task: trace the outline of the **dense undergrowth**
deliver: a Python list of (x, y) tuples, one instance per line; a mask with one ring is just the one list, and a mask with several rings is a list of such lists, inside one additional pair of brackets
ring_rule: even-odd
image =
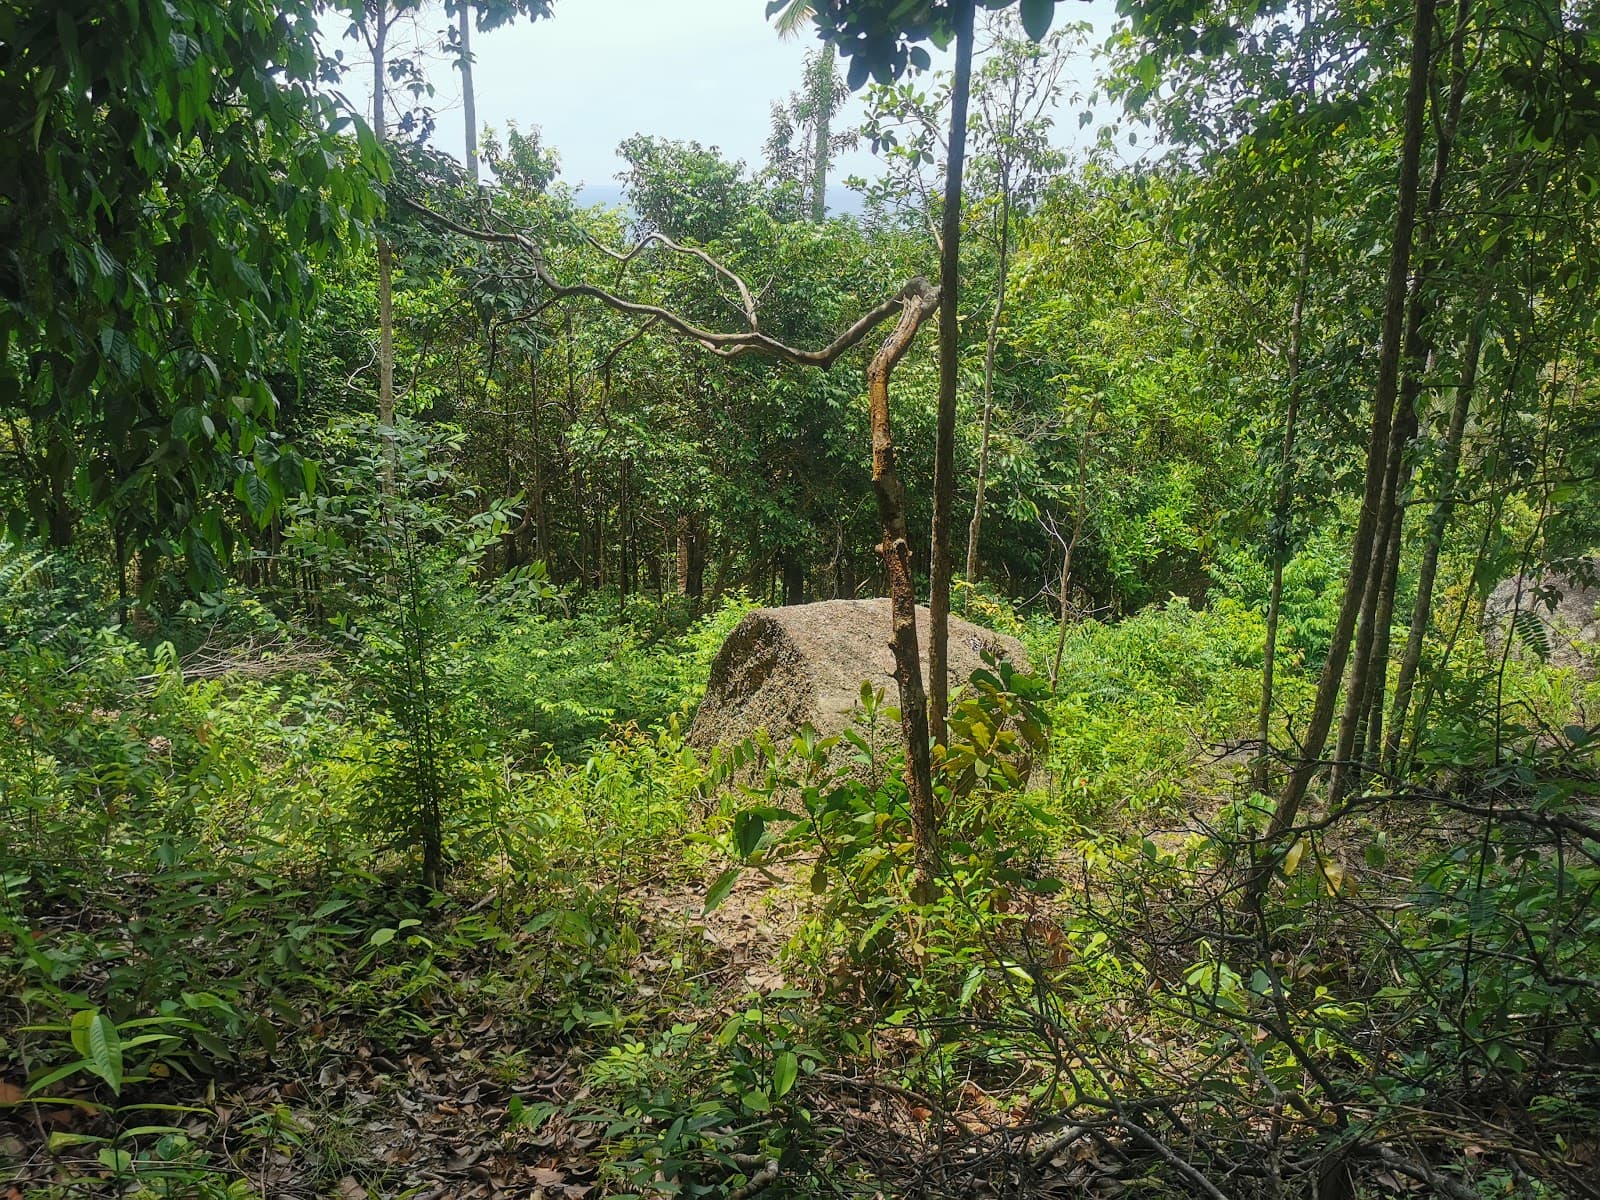
[[(641, 131), (616, 147), (626, 206), (586, 206), (528, 111), (477, 114), (473, 37), (565, 56), (648, 129), (671, 107), (604, 75), (643, 36), (659, 95), (699, 93), (744, 52), (686, 3), (577, 37), (565, 0), (146, 0), (0, 3), (0, 944), (0, 1200), (116, 1198), (1177, 1197), (1211, 1200), (1600, 1200), (1600, 423), (1600, 8), (1503, 0), (1072, 5), (1051, 0), (742, 0), (808, 42), (801, 90), (776, 106), (762, 165)], [(897, 611), (897, 674), (863, 682), (857, 723), (832, 737), (787, 727), (714, 749), (691, 726), (717, 648), (749, 607), (888, 594)], [(1034, 673), (991, 661), (949, 699), (916, 679), (914, 640), (938, 662), (954, 610), (1024, 641)], [(877, 160), (855, 215), (829, 211), (844, 148), (859, 141)], [(463, 88), (464, 161), (434, 143), (441, 74)], [(724, 80), (757, 108), (776, 80)]]
[[(948, 835), (938, 897), (913, 903), (908, 826), (883, 694), (865, 693), (859, 736), (699, 757), (681, 736), (717, 644), (747, 606), (734, 601), (701, 620), (636, 602), (629, 621), (535, 596), (476, 629), (471, 662), (451, 676), (462, 721), (435, 744), (445, 788), (443, 889), (421, 890), (409, 807), (386, 805), (407, 735), (360, 693), (390, 650), (364, 642), (310, 643), (247, 602), (217, 601), (188, 653), (52, 614), (52, 588), (71, 589), (66, 564), (40, 558), (9, 592), (0, 731), (0, 974), (0, 1161), (21, 1196), (650, 1195), (941, 1195), (1153, 1192), (1240, 1196), (1431, 1189), (1451, 1196), (1590, 1195), (1600, 1152), (1600, 842), (1596, 839), (1593, 686), (1539, 664), (1464, 654), (1451, 687), (1456, 720), (1426, 751), (1427, 772), (1310, 818), (1261, 907), (1239, 898), (1267, 810), (1245, 784), (1260, 618), (1225, 599), (1200, 612), (1177, 600), (1116, 624), (1069, 629), (1058, 688), (1002, 668), (972, 681), (939, 768)], [(1492, 674), (1526, 727), (1486, 729), (1472, 707)], [(974, 595), (971, 614), (1029, 635), (1036, 660), (1054, 651), (1053, 635)], [(1295, 705), (1308, 689), (1298, 671), (1283, 693)]]

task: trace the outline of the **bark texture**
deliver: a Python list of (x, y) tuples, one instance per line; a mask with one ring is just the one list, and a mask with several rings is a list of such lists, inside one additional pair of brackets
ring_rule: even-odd
[(974, 0), (956, 0), (956, 45), (940, 251), (940, 378), (935, 452), (930, 574), (930, 636), (929, 659), (931, 678), (929, 725), (935, 742), (945, 741), (948, 688), (946, 665), (952, 567), (951, 546), (954, 493), (956, 407), (959, 363), (959, 249), (968, 102), (970, 93), (974, 31)]
[[(895, 449), (890, 423), (889, 384), (894, 369), (910, 347), (918, 330), (938, 301), (939, 291), (916, 279), (906, 286), (898, 324), (871, 360), (867, 373), (872, 443), (873, 485), (883, 536), (880, 550), (891, 595), (891, 645), (906, 754), (905, 777), (913, 826), (917, 891), (924, 897), (931, 895), (938, 859), (938, 817), (932, 788), (928, 702), (921, 671), (916, 620), (916, 598), (905, 509), (905, 490), (895, 468)], [(936, 661), (930, 645), (929, 670), (947, 696), (949, 681), (938, 676), (947, 669), (944, 653)], [(930, 607), (930, 626), (936, 621)]]

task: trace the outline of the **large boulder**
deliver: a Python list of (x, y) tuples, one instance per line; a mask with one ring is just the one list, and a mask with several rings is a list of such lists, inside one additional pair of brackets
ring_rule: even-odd
[[(747, 615), (727, 638), (713, 662), (708, 686), (690, 733), (689, 742), (702, 750), (737, 743), (762, 728), (780, 745), (806, 722), (827, 737), (847, 730), (864, 681), (885, 689), (886, 703), (898, 703), (890, 648), (891, 614), (889, 599), (837, 600), (758, 610)], [(1025, 669), (1029, 662), (1022, 642), (950, 616), (948, 664), (952, 688), (965, 684), (984, 663), (981, 656), (985, 649)], [(917, 626), (924, 678), (930, 617), (926, 607), (917, 608)]]
[(1492, 646), (1499, 646), (1509, 627), (1515, 625), (1517, 649), (1534, 651), (1554, 665), (1574, 668), (1584, 675), (1593, 675), (1600, 650), (1600, 559), (1591, 558), (1569, 571), (1550, 570), (1512, 577), (1496, 586), (1485, 602), (1485, 632)]

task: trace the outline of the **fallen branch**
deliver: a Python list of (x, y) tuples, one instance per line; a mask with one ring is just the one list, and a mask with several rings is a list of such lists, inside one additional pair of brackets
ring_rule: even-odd
[(817, 1072), (811, 1077), (815, 1080), (846, 1087), (884, 1092), (912, 1105), (927, 1109), (943, 1121), (956, 1127), (969, 1136), (978, 1136), (982, 1132), (970, 1126), (930, 1097), (899, 1085), (863, 1076), (846, 1076), (825, 1072)]
[(1200, 1171), (1180, 1156), (1152, 1133), (1140, 1125), (1124, 1117), (1119, 1117), (1117, 1121), (1127, 1132), (1173, 1167), (1211, 1200), (1230, 1200), (1227, 1196)]
[(1400, 1154), (1391, 1147), (1383, 1144), (1377, 1144), (1368, 1148), (1367, 1152), (1374, 1156), (1392, 1171), (1424, 1184), (1449, 1200), (1480, 1200), (1479, 1192), (1452, 1177), (1442, 1173), (1425, 1164), (1408, 1158)]
[(779, 1171), (778, 1160), (768, 1159), (763, 1167), (748, 1179), (745, 1184), (729, 1192), (726, 1200), (746, 1200), (776, 1181)]

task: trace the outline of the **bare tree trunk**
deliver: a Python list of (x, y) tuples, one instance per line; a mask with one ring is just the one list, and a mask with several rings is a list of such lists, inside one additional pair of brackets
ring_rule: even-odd
[(1089, 444), (1093, 434), (1093, 427), (1102, 403), (1103, 395), (1096, 393), (1079, 447), (1076, 471), (1075, 505), (1074, 524), (1069, 538), (1064, 545), (1064, 555), (1060, 581), (1060, 621), (1057, 645), (1050, 672), (1050, 681), (1052, 688), (1056, 686), (1060, 673), (1070, 616), (1071, 575), (1074, 552), (1081, 535), (1087, 512), (1086, 483)]
[(1266, 794), (1269, 784), (1271, 749), (1270, 723), (1275, 685), (1275, 665), (1289, 524), (1293, 499), (1293, 460), (1300, 400), (1304, 315), (1308, 289), (1313, 221), (1308, 211), (1299, 254), (1296, 292), (1292, 310), (1288, 364), (1288, 386), (1278, 478), (1272, 517), (1271, 581), (1266, 618), (1262, 687), (1257, 726), (1258, 749), (1253, 768), (1253, 787), (1257, 793)]
[(911, 563), (911, 548), (906, 521), (904, 487), (895, 470), (895, 450), (889, 419), (889, 383), (893, 370), (910, 347), (919, 328), (935, 305), (939, 293), (922, 280), (913, 280), (904, 290), (902, 311), (896, 327), (872, 359), (867, 374), (873, 453), (873, 483), (883, 535), (880, 551), (888, 579), (893, 620), (891, 641), (905, 748), (905, 782), (909, 797), (915, 853), (915, 886), (920, 899), (930, 899), (937, 870), (938, 820), (932, 785), (927, 696), (922, 682), (916, 626), (916, 594)]
[(1474, 318), (1462, 353), (1462, 374), (1457, 386), (1439, 470), (1438, 489), (1426, 531), (1407, 643), (1401, 659), (1387, 735), (1384, 741), (1383, 762), (1391, 771), (1399, 768), (1400, 744), (1428, 626), (1432, 615), (1432, 602), (1440, 552), (1454, 504), (1454, 492), (1465, 429), (1473, 400), (1483, 337), (1483, 324)]
[[(1402, 551), (1405, 507), (1399, 500), (1409, 486), (1412, 466), (1407, 462), (1402, 464), (1395, 486), (1396, 500), (1384, 550), (1375, 619), (1372, 663), (1356, 738), (1361, 757), (1356, 771), (1363, 773), (1375, 767), (1382, 736), (1383, 710), (1387, 689), (1387, 676), (1392, 637), (1392, 625)], [(1413, 410), (1397, 440), (1405, 444), (1414, 439), (1417, 431), (1417, 419)]]
[(1397, 187), (1393, 237), (1385, 293), (1377, 382), (1374, 397), (1362, 504), (1352, 548), (1350, 572), (1303, 742), (1302, 759), (1291, 772), (1265, 837), (1269, 850), (1251, 871), (1244, 899), (1249, 907), (1257, 906), (1281, 856), (1274, 845), (1293, 824), (1314, 774), (1319, 768), (1333, 720), (1356, 623), (1362, 607), (1377, 533), (1382, 527), (1390, 436), (1398, 390), (1408, 290), (1407, 286), (1420, 181), (1420, 162), (1428, 93), (1435, 0), (1416, 0)]
[(676, 546), (678, 593), (686, 597), (689, 592), (690, 549), (689, 518), (685, 513), (678, 518), (676, 530)]
[(965, 566), (965, 578), (970, 583), (976, 580), (978, 572), (978, 551), (985, 499), (993, 406), (993, 382), (999, 330), (1004, 310), (1007, 289), (1010, 193), (1003, 190), (999, 210), (998, 273), (996, 297), (986, 332), (983, 384), (983, 411), (973, 513), (970, 524)]
[(955, 0), (956, 46), (941, 237), (939, 390), (934, 469), (934, 496), (930, 564), (930, 639), (928, 659), (930, 678), (929, 726), (935, 742), (945, 742), (949, 687), (948, 664), (948, 623), (952, 569), (950, 547), (954, 494), (956, 406), (959, 363), (959, 249), (967, 117), (974, 37), (974, 0)]
[(782, 602), (784, 606), (796, 606), (804, 603), (805, 580), (806, 575), (803, 561), (796, 551), (790, 550), (783, 555), (781, 567)]
[(530, 504), (533, 535), (536, 545), (534, 558), (545, 563), (547, 570), (553, 570), (548, 543), (549, 532), (546, 511), (544, 482), (540, 451), (539, 419), (541, 414), (538, 374), (538, 352), (536, 346), (529, 358), (529, 379), (531, 406), (529, 429), (529, 451), (532, 459)]
[[(1384, 670), (1386, 665), (1374, 662), (1380, 596), (1382, 592), (1391, 538), (1399, 537), (1398, 523), (1402, 515), (1397, 502), (1408, 424), (1403, 403), (1394, 404), (1386, 442), (1376, 512), (1365, 561), (1361, 566), (1362, 589), (1354, 648), (1329, 777), (1328, 795), (1335, 804), (1347, 793), (1359, 771), (1356, 761), (1372, 672)], [(1412, 287), (1420, 290), (1420, 279)]]
[(704, 578), (708, 547), (708, 537), (703, 516), (697, 513), (690, 518), (689, 554), (686, 587), (691, 617), (698, 618), (704, 606)]
[(462, 79), (465, 143), (465, 163), (469, 181), (475, 186), (480, 180), (477, 138), (477, 126), (471, 40), (471, 21), (473, 5), (469, 0), (462, 0), (459, 15), (460, 67)]
[(698, 616), (704, 596), (705, 536), (703, 519), (699, 513), (681, 515), (676, 527), (678, 590), (689, 602), (691, 616)]

